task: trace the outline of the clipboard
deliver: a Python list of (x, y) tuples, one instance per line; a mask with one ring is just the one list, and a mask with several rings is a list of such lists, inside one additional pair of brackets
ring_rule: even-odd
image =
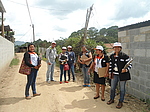
[[(89, 59), (88, 58), (86, 55), (82, 55), (80, 59), (81, 59), (81, 61), (85, 59)], [(91, 60), (84, 63), (88, 66), (89, 66), (89, 65), (91, 62)]]
[(99, 77), (104, 77), (106, 73), (106, 67), (102, 67), (104, 68), (98, 68), (98, 73)]

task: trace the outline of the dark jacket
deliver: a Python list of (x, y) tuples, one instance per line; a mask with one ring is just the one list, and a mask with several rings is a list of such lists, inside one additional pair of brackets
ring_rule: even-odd
[[(26, 65), (30, 67), (35, 67), (35, 66), (31, 64), (31, 60), (30, 53), (32, 52), (28, 51), (24, 53), (24, 60)], [(39, 57), (38, 58), (38, 65), (41, 64)]]
[(121, 74), (122, 70), (129, 60), (129, 56), (126, 54), (122, 52), (120, 52), (117, 59), (118, 59), (117, 62), (115, 62), (115, 56), (114, 58), (115, 54), (115, 53), (111, 55), (110, 56), (110, 63), (109, 72), (113, 73), (114, 71), (114, 67), (115, 63), (117, 64), (119, 75), (120, 81), (124, 81), (132, 79), (131, 78), (129, 70), (132, 66), (132, 64), (129, 65), (127, 69), (128, 69), (128, 72), (122, 73)]
[(72, 50), (70, 54), (68, 53), (70, 52), (66, 52), (68, 56), (68, 64), (70, 65), (74, 64), (76, 60), (75, 54)]

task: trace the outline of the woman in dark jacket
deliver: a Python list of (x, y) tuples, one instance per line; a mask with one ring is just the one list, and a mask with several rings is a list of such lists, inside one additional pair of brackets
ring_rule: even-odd
[(30, 67), (31, 67), (31, 72), (28, 76), (27, 74), (27, 82), (25, 90), (25, 95), (26, 97), (24, 98), (28, 99), (32, 99), (31, 98), (29, 95), (29, 90), (31, 85), (32, 88), (33, 96), (39, 96), (42, 94), (38, 94), (36, 91), (36, 82), (35, 84), (38, 70), (41, 66), (41, 65), (38, 55), (34, 52), (35, 50), (35, 45), (31, 43), (31, 44), (28, 45), (28, 50), (24, 55), (25, 64)]
[(130, 60), (128, 55), (122, 52), (121, 53), (122, 48), (121, 43), (115, 42), (117, 43), (114, 43), (113, 47), (115, 52), (111, 55), (110, 56), (110, 65), (109, 69), (111, 81), (111, 87), (110, 96), (110, 100), (106, 103), (109, 105), (113, 103), (114, 103), (115, 93), (116, 88), (119, 81), (120, 91), (120, 97), (118, 105), (115, 107), (119, 109), (122, 108), (125, 94), (125, 87), (127, 80), (130, 80), (131, 79), (129, 71), (131, 69), (132, 65), (131, 62), (129, 65), (125, 70), (124, 67), (129, 61)]

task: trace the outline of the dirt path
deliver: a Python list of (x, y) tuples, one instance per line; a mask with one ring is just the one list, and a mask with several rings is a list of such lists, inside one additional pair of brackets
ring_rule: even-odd
[[(0, 112), (132, 112), (131, 110), (124, 105), (124, 107), (120, 110), (115, 108), (117, 102), (109, 106), (105, 103), (108, 99), (108, 97), (104, 103), (100, 99), (94, 100), (93, 97), (95, 93), (94, 92), (91, 88), (83, 88), (80, 83), (76, 82), (71, 82), (67, 84), (63, 83), (64, 84), (59, 84), (59, 70), (57, 67), (55, 70), (55, 80), (58, 82), (52, 82), (49, 84), (45, 82), (45, 76), (47, 68), (46, 62), (42, 62), (42, 66), (38, 74), (37, 81), (37, 92), (41, 93), (41, 97), (34, 97), (33, 96), (31, 100), (26, 100), (24, 97), (24, 92), (26, 81), (26, 76), (18, 73), (18, 69), (20, 65), (14, 67), (8, 71), (4, 73), (0, 83)], [(17, 54), (17, 55), (21, 61), (23, 54)]]

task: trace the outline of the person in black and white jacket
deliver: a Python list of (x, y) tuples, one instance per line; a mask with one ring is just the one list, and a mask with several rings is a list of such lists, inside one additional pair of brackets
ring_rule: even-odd
[(132, 65), (131, 63), (127, 68), (128, 69), (123, 69), (124, 67), (128, 62), (130, 60), (128, 55), (122, 52), (122, 47), (121, 43), (117, 42), (115, 43), (114, 43), (113, 47), (115, 52), (111, 55), (110, 56), (110, 64), (109, 71), (111, 82), (110, 100), (106, 103), (109, 105), (113, 103), (114, 103), (115, 93), (116, 88), (119, 81), (120, 91), (120, 97), (118, 105), (115, 107), (119, 109), (123, 106), (123, 104), (125, 93), (125, 87), (127, 80), (131, 80), (131, 78), (129, 70), (131, 69)]

